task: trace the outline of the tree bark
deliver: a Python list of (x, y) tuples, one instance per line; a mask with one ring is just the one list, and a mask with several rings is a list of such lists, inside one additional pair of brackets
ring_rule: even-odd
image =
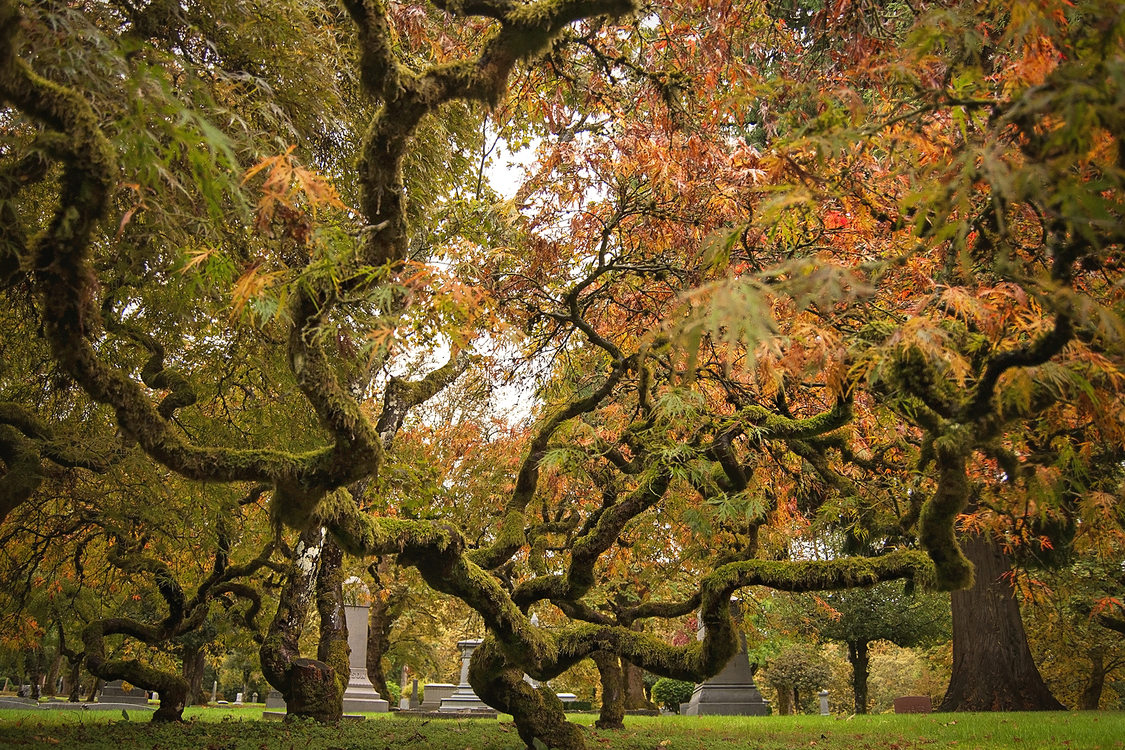
[(791, 712), (793, 691), (790, 686), (775, 685), (777, 694), (778, 712), (779, 715), (789, 715)]
[(1104, 649), (1098, 645), (1089, 649), (1088, 654), (1091, 661), (1091, 668), (1082, 694), (1079, 709), (1084, 710), (1095, 710), (1099, 708), (1100, 700), (1108, 670), (1104, 666)]
[(57, 652), (52, 659), (49, 666), (44, 685), (44, 694), (52, 697), (56, 695), (56, 687), (61, 667), (63, 656), (61, 652)]
[(187, 701), (188, 705), (204, 705), (208, 702), (203, 689), (203, 677), (205, 666), (204, 651), (200, 648), (194, 648), (184, 647), (183, 654), (183, 676), (188, 685), (188, 694)]
[(624, 679), (624, 706), (626, 710), (650, 710), (656, 708), (655, 704), (651, 701), (645, 690), (644, 679), (644, 669), (622, 658), (621, 663)]
[(1044, 683), (1031, 655), (1018, 604), (1009, 581), (1010, 565), (1000, 546), (988, 536), (974, 534), (963, 538), (961, 547), (976, 571), (972, 588), (952, 592), (953, 646), (953, 668), (949, 687), (939, 710), (956, 711), (1065, 710)]
[(869, 653), (869, 641), (847, 641), (848, 651), (848, 657), (853, 669), (853, 676), (852, 683), (854, 699), (854, 710), (856, 714), (866, 714), (868, 703)]
[(403, 602), (408, 592), (407, 588), (394, 581), (384, 584), (384, 579), (390, 570), (392, 563), (389, 557), (381, 556), (368, 568), (372, 575), (374, 585), (372, 589), (373, 596), (369, 611), (368, 634), (368, 646), (366, 658), (366, 665), (369, 681), (385, 700), (391, 700), (382, 663), (382, 659), (391, 646), (390, 633), (401, 612)]
[(599, 729), (624, 729), (625, 700), (624, 679), (622, 664), (616, 655), (608, 652), (599, 651), (593, 654), (592, 658), (599, 672), (602, 690), (602, 703), (599, 717), (594, 726)]

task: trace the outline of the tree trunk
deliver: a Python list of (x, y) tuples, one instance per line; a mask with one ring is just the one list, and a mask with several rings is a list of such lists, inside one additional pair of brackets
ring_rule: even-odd
[(350, 678), (350, 651), (346, 621), (343, 605), (343, 552), (336, 540), (330, 537), (325, 542), (321, 566), (316, 583), (316, 600), (320, 621), (317, 658), (328, 666), (336, 679), (326, 684), (325, 702), (333, 707), (336, 715), (331, 721), (339, 721), (343, 714), (343, 696)]
[(848, 641), (848, 657), (853, 669), (853, 676), (852, 683), (854, 699), (854, 710), (856, 714), (867, 714), (868, 701), (869, 653), (869, 641)]
[(622, 658), (621, 663), (624, 679), (624, 706), (626, 710), (650, 710), (656, 708), (655, 704), (651, 701), (645, 690), (644, 679), (644, 669)]
[(599, 651), (592, 654), (592, 658), (598, 670), (602, 689), (602, 703), (599, 717), (594, 726), (599, 729), (624, 729), (625, 699), (624, 684), (622, 664), (616, 655), (608, 652)]
[(188, 705), (205, 705), (208, 697), (204, 694), (203, 685), (203, 679), (205, 667), (204, 651), (200, 648), (191, 648), (185, 646), (183, 652), (183, 676), (188, 685), (188, 692), (187, 701)]
[(515, 668), (507, 661), (493, 636), (487, 636), (472, 656), (469, 673), (470, 683), (479, 697), (489, 705), (501, 711), (512, 714), (519, 735), (528, 748), (538, 747), (536, 740), (555, 750), (584, 750), (585, 746), (582, 730), (567, 720), (562, 703), (548, 686), (534, 688), (524, 680), (522, 670)]
[(1084, 710), (1095, 710), (1099, 708), (1100, 700), (1108, 670), (1104, 666), (1104, 649), (1098, 645), (1089, 649), (1088, 654), (1091, 661), (1091, 668), (1081, 697), (1079, 709)]
[[(318, 715), (323, 712), (309, 700), (298, 696), (298, 673), (318, 672), (315, 660), (301, 659), (299, 649), (299, 639), (305, 628), (309, 606), (315, 592), (325, 538), (323, 529), (317, 525), (302, 531), (293, 554), (285, 585), (279, 597), (278, 608), (259, 651), (260, 661), (265, 679), (284, 696), (290, 714), (296, 714), (295, 709), (308, 706), (311, 714), (301, 713), (297, 715)], [(319, 683), (323, 678), (315, 675), (305, 678)]]
[(1030, 653), (1018, 605), (1009, 581), (1010, 567), (1002, 549), (990, 537), (974, 534), (962, 539), (962, 549), (976, 571), (972, 588), (952, 592), (953, 646), (953, 669), (949, 687), (939, 710), (956, 711), (1065, 710), (1045, 685)]
[(31, 693), (31, 697), (37, 701), (42, 695), (42, 653), (40, 649), (36, 648), (29, 651), (26, 660), (30, 675)]
[(55, 654), (50, 663), (46, 677), (44, 688), (44, 693), (48, 696), (54, 697), (57, 692), (56, 686), (58, 681), (63, 656), (61, 652)]
[(369, 568), (373, 581), (373, 598), (369, 610), (368, 635), (368, 646), (366, 658), (366, 665), (369, 681), (385, 700), (391, 700), (382, 663), (382, 659), (390, 647), (390, 633), (401, 612), (403, 603), (408, 592), (408, 588), (393, 581), (388, 584), (383, 581), (391, 570), (392, 563), (389, 557), (381, 556)]
[(792, 688), (788, 686), (775, 685), (777, 695), (778, 711), (778, 715), (788, 715), (791, 713), (792, 699)]
[(75, 703), (80, 702), (81, 698), (80, 689), (81, 691), (81, 674), (82, 660), (80, 658), (70, 662), (68, 702)]
[(158, 707), (152, 718), (152, 722), (179, 722), (183, 720), (182, 714), (185, 707), (188, 695), (188, 686), (186, 681), (176, 676), (171, 676), (172, 678), (158, 686), (160, 699)]

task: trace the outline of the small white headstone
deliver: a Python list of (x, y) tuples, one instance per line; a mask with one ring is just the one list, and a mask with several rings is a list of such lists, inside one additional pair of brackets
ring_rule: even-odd
[(243, 704), (243, 692), (238, 692), (235, 699), (234, 704), (239, 705)]
[(829, 716), (829, 708), (828, 697), (829, 693), (826, 689), (819, 692), (820, 714), (823, 716)]

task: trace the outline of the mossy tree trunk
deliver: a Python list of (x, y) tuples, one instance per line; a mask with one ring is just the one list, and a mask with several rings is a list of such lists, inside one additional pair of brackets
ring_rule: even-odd
[(1038, 671), (1029, 648), (1018, 604), (1009, 579), (1011, 568), (1003, 551), (997, 543), (984, 534), (970, 534), (962, 540), (962, 549), (976, 571), (972, 587), (952, 592), (953, 646), (953, 669), (949, 687), (940, 707), (941, 711), (987, 711), (1060, 710), (1065, 709), (1051, 693)]
[(284, 695), (289, 715), (332, 721), (339, 720), (339, 711), (325, 705), (323, 684), (334, 682), (335, 676), (330, 667), (322, 662), (300, 657), (299, 639), (305, 628), (309, 609), (316, 592), (316, 585), (326, 538), (324, 529), (318, 524), (312, 524), (301, 533), (291, 559), (285, 585), (279, 597), (278, 607), (259, 652), (263, 673), (269, 683)]
[(373, 577), (373, 597), (369, 611), (366, 665), (369, 681), (384, 699), (389, 699), (389, 693), (382, 660), (391, 645), (390, 634), (404, 606), (408, 588), (400, 583), (385, 583), (393, 562), (390, 556), (381, 556), (367, 568)]
[(534, 748), (536, 739), (557, 750), (583, 750), (585, 746), (582, 731), (575, 725), (567, 721), (562, 703), (549, 687), (534, 688), (523, 679), (523, 670), (510, 664), (504, 656), (496, 640), (489, 635), (474, 653), (470, 668), (470, 683), (479, 697), (495, 709), (512, 714), (519, 735), (529, 748)]
[(317, 658), (328, 666), (336, 679), (322, 682), (324, 690), (322, 701), (326, 716), (329, 711), (335, 716), (328, 721), (338, 721), (343, 715), (343, 698), (350, 676), (348, 634), (343, 605), (342, 583), (343, 579), (343, 551), (333, 538), (328, 538), (325, 543), (316, 584), (316, 601), (320, 620)]

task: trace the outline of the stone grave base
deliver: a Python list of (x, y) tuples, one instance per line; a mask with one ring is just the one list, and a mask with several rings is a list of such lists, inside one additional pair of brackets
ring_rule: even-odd
[[(288, 714), (284, 711), (264, 711), (261, 717), (265, 720), (278, 721), (284, 720)], [(345, 714), (341, 716), (342, 720), (355, 721), (362, 721), (366, 719), (366, 717), (362, 715), (352, 714)]]
[(35, 710), (39, 709), (39, 704), (32, 699), (15, 697), (0, 697), (0, 709), (31, 710)]
[(393, 712), (394, 716), (409, 717), (417, 717), (429, 719), (454, 719), (477, 718), (495, 718), (499, 715), (496, 710), (489, 708), (475, 708), (451, 711), (429, 710), (416, 709), (400, 710)]

